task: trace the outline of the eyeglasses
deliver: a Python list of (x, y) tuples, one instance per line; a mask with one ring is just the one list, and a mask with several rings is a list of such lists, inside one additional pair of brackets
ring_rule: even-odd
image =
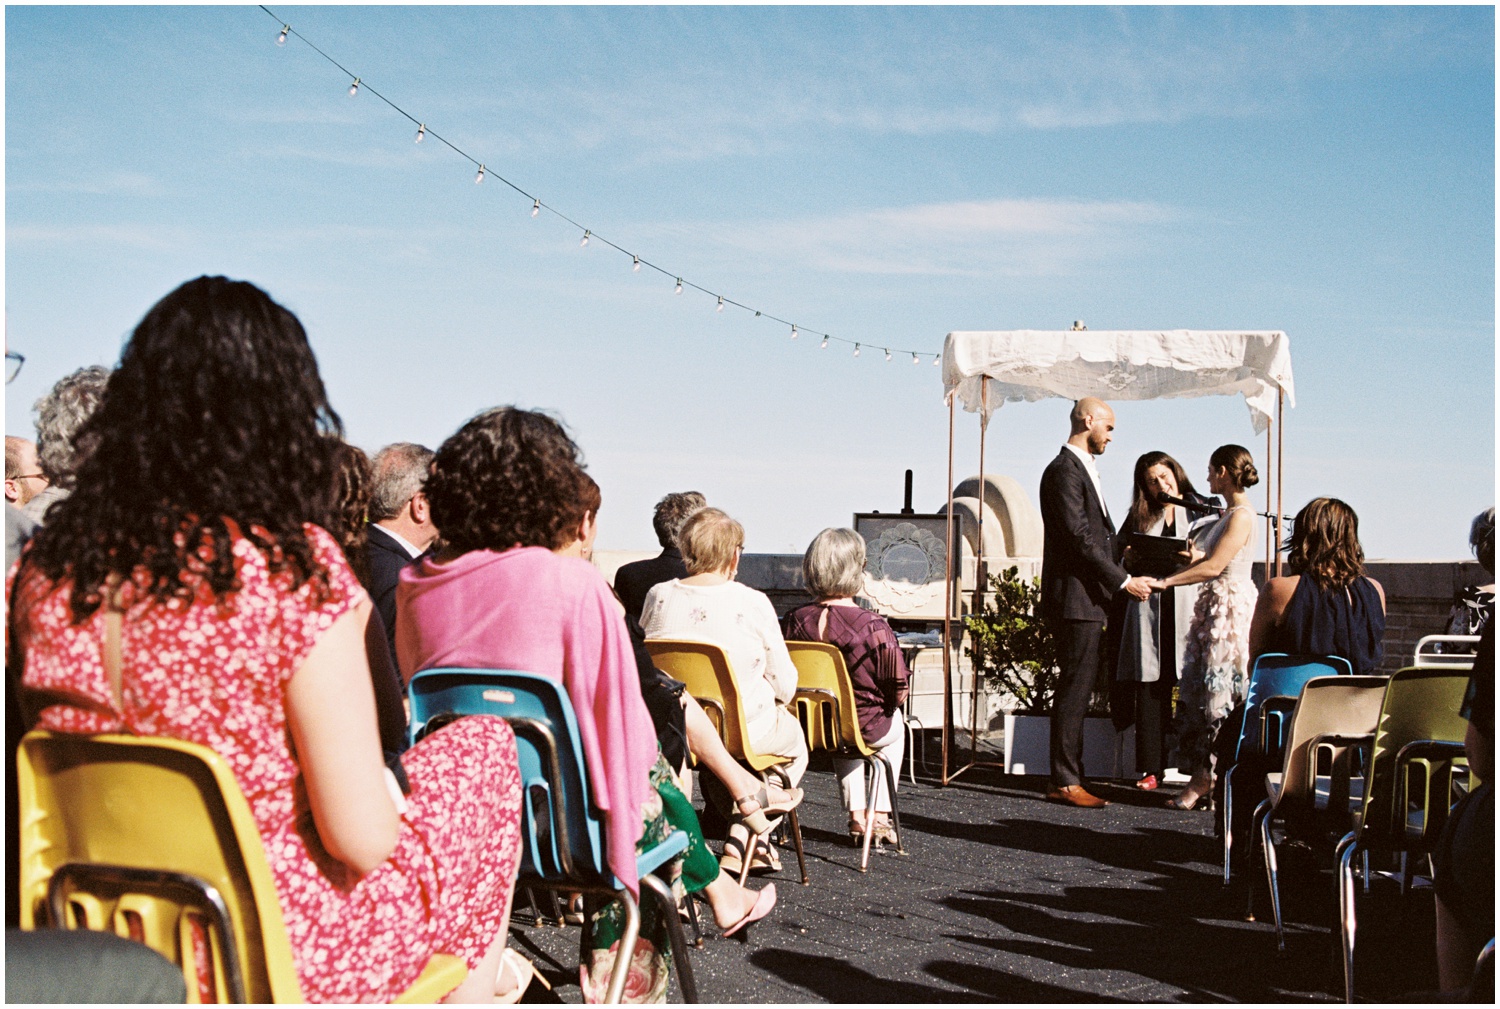
[(38, 473), (18, 475), (7, 479), (21, 480), (28, 479), (38, 479), (46, 482), (50, 482), (49, 478), (44, 474), (39, 472)]
[(8, 385), (11, 382), (16, 378), (20, 371), (25, 359), (23, 355), (17, 352), (13, 352), (7, 350), (5, 354), (6, 364), (6, 376), (5, 380)]

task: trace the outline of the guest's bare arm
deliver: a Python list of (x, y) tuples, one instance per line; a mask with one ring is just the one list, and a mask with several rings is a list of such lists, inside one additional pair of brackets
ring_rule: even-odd
[(1271, 578), (1261, 589), (1251, 623), (1249, 647), (1251, 660), (1271, 650), (1271, 641), (1276, 629), (1281, 623), (1286, 607), (1289, 603), (1300, 576)]

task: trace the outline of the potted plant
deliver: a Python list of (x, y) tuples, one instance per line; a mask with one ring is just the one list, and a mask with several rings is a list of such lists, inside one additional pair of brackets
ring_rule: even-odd
[[(1006, 773), (1045, 773), (1050, 764), (1050, 717), (1059, 679), (1055, 641), (1039, 613), (1041, 596), (1040, 578), (1022, 579), (1015, 565), (989, 578), (990, 590), (980, 612), (965, 617), (969, 640), (965, 650), (977, 677), (996, 690), (1015, 698), (1016, 707), (1004, 715), (1004, 760)], [(1096, 773), (1119, 774), (1121, 765), (1133, 762), (1133, 742), (1119, 739), (1109, 718), (1086, 718), (1084, 737), (1084, 763)], [(1132, 752), (1120, 752), (1124, 743)]]

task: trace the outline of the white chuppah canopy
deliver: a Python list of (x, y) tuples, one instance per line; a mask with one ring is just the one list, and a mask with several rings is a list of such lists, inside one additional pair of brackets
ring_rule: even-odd
[[(948, 514), (953, 514), (954, 403), (961, 398), (967, 412), (980, 412), (979, 486), (985, 486), (985, 436), (992, 413), (1007, 401), (1034, 401), (1052, 397), (1074, 400), (1092, 396), (1109, 402), (1242, 394), (1249, 409), (1254, 431), (1266, 433), (1267, 471), (1273, 473), (1277, 494), (1272, 512), (1272, 480), (1265, 482), (1267, 520), (1281, 511), (1283, 404), (1295, 405), (1289, 339), (1281, 331), (1080, 331), (952, 331), (945, 337), (942, 372), (949, 412)], [(943, 641), (944, 665), (943, 785), (973, 766), (999, 766), (978, 759), (978, 678), (971, 679), (971, 753), (967, 764), (950, 772), (949, 754), (953, 730), (952, 625), (954, 617), (954, 541), (950, 523)], [(1269, 576), (1273, 556), (1279, 556), (1281, 533), (1280, 521), (1272, 521), (1266, 539), (1266, 569)], [(984, 574), (982, 548), (976, 545), (976, 607), (983, 596)], [(1273, 421), (1277, 440), (1273, 470), (1272, 431)], [(978, 543), (983, 543), (983, 513), (981, 509)]]
[(1105, 400), (1141, 400), (1239, 394), (1245, 397), (1256, 433), (1265, 431), (1274, 413), (1280, 389), (1290, 405), (1295, 405), (1289, 341), (1280, 331), (1015, 331), (951, 331), (944, 342), (943, 375), (946, 393), (957, 392), (968, 412), (984, 411), (984, 421), (1006, 401), (1032, 401), (1052, 397), (1076, 400), (1090, 395)]

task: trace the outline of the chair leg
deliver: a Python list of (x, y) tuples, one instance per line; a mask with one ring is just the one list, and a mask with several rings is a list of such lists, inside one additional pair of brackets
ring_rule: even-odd
[(1231, 881), (1231, 850), (1233, 833), (1232, 828), (1232, 817), (1234, 808), (1232, 787), (1234, 767), (1232, 765), (1224, 774), (1224, 808), (1223, 843), (1223, 885), (1228, 886)]
[(1260, 834), (1267, 875), (1267, 880), (1271, 898), (1277, 941), (1278, 954), (1285, 954), (1286, 950), (1283, 917), (1280, 902), (1277, 854), (1272, 831), (1272, 822), (1270, 800), (1266, 800), (1258, 810)]
[(1399, 893), (1402, 898), (1406, 897), (1412, 885), (1412, 871), (1408, 856), (1408, 852), (1402, 851), (1400, 855), (1400, 886)]
[(689, 894), (685, 902), (689, 918), (693, 931), (695, 948), (702, 949), (705, 945), (700, 925), (697, 908), (697, 899), (693, 894)]
[(667, 925), (669, 943), (677, 963), (677, 972), (684, 1004), (692, 1004), (698, 1001), (695, 980), (690, 961), (686, 940), (682, 930), (675, 899), (666, 884), (653, 874), (648, 874), (640, 879), (642, 890), (649, 889), (656, 899)]
[(635, 899), (628, 890), (621, 889), (615, 893), (615, 898), (620, 901), (626, 912), (625, 930), (616, 949), (616, 958), (606, 992), (605, 1004), (619, 1004), (622, 997), (630, 966), (638, 939), (640, 926), (640, 915), (639, 908)]
[(870, 851), (874, 834), (876, 801), (877, 768), (875, 766), (874, 758), (866, 757), (864, 770), (867, 789), (867, 803), (865, 827), (860, 866), (860, 872), (867, 872)]
[(1356, 918), (1356, 899), (1352, 862), (1357, 846), (1355, 834), (1351, 832), (1340, 841), (1336, 853), (1337, 858), (1336, 881), (1339, 900), (1341, 945), (1343, 958), (1345, 986), (1345, 1002), (1351, 1004), (1354, 1000), (1353, 970), (1354, 966), (1354, 951), (1357, 925)]
[(1368, 895), (1370, 891), (1371, 880), (1370, 877), (1370, 852), (1367, 850), (1361, 852), (1362, 860), (1362, 880), (1363, 892)]
[(888, 783), (893, 825), (897, 840), (897, 853), (903, 855), (907, 854), (904, 846), (904, 834), (900, 825), (896, 786), (899, 780), (899, 769), (895, 768), (884, 758), (880, 758), (885, 770)]
[[(1261, 818), (1269, 808), (1268, 800), (1257, 807), (1252, 816), (1251, 831), (1249, 837), (1250, 850), (1247, 857), (1247, 862), (1252, 878), (1256, 843), (1259, 837), (1258, 826)], [(1245, 921), (1255, 921), (1255, 888), (1252, 880), (1247, 887), (1247, 902), (1245, 914)]]
[(787, 813), (798, 862), (802, 885), (807, 886), (810, 882), (806, 866), (803, 842), (797, 810), (794, 809)]

